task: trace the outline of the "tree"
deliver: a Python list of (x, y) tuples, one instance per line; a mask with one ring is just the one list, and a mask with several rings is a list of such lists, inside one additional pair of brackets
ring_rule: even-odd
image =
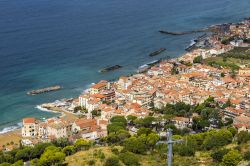
[(137, 132), (138, 137), (139, 136), (143, 134), (148, 135), (151, 133), (152, 133), (152, 129), (143, 127), (141, 128), (139, 128)]
[(147, 137), (146, 143), (149, 148), (151, 148), (152, 151), (158, 141), (160, 140), (160, 136), (158, 134), (154, 133), (150, 133)]
[(140, 119), (136, 119), (140, 121), (136, 121), (137, 125), (142, 126), (147, 128), (152, 126), (152, 122), (155, 121), (155, 118), (151, 116), (148, 116), (144, 118), (139, 120)]
[(216, 147), (220, 147), (228, 144), (231, 143), (233, 137), (231, 132), (225, 129), (223, 129), (219, 131), (212, 130), (207, 133), (208, 134), (205, 138), (204, 142), (203, 143), (203, 148), (207, 150), (209, 150)]
[(37, 158), (33, 159), (30, 161), (30, 166), (38, 166), (39, 162), (39, 159)]
[(122, 123), (117, 122), (113, 122), (113, 123), (108, 125), (107, 127), (108, 133), (116, 133), (120, 130), (125, 130), (126, 129), (126, 125), (125, 125)]
[(17, 161), (10, 166), (23, 166), (24, 164), (23, 160), (19, 160)]
[(101, 116), (101, 110), (94, 110), (91, 112), (93, 117), (96, 117)]
[(134, 121), (138, 118), (135, 116), (129, 115), (128, 114), (127, 119), (130, 124), (134, 124)]
[(246, 131), (241, 131), (241, 132), (237, 134), (237, 140), (238, 144), (246, 143), (246, 142), (250, 140), (250, 134)]
[(211, 157), (212, 157), (214, 161), (221, 162), (223, 158), (223, 156), (229, 152), (229, 150), (227, 149), (220, 149), (218, 150), (217, 150), (213, 152), (212, 151)]
[(11, 166), (11, 164), (7, 162), (4, 162), (0, 164), (0, 166)]
[(127, 125), (127, 121), (125, 117), (123, 116), (115, 116), (111, 118), (110, 121), (112, 123), (121, 123), (126, 126)]
[(119, 156), (120, 159), (125, 165), (130, 166), (136, 166), (140, 165), (139, 162), (139, 160), (137, 156), (133, 153), (129, 152), (124, 152), (126, 153), (121, 153)]
[(244, 153), (244, 160), (246, 160), (250, 161), (250, 151), (248, 151)]
[(227, 130), (231, 132), (234, 137), (237, 133), (237, 129), (233, 127), (228, 127)]
[(73, 146), (67, 146), (63, 148), (62, 151), (68, 156), (74, 153), (75, 149), (75, 147)]
[(62, 151), (61, 153), (61, 148), (59, 148), (54, 146), (50, 146), (46, 148), (44, 153), (41, 156), (39, 161), (39, 165), (43, 166), (59, 164), (62, 164), (66, 156)]
[(238, 153), (240, 152), (236, 150), (232, 150), (230, 151), (225, 155), (224, 156), (222, 160), (221, 166), (237, 166), (238, 164), (242, 159), (242, 157), (240, 153)]
[(201, 63), (203, 59), (202, 56), (198, 56), (194, 58), (193, 63)]
[(120, 164), (119, 163), (119, 159), (116, 157), (110, 157), (108, 158), (107, 158), (104, 164), (104, 166), (119, 166)]
[(146, 152), (147, 148), (145, 143), (145, 139), (144, 141), (143, 136), (139, 138), (132, 136), (132, 137), (125, 139), (124, 144), (124, 149), (134, 153), (138, 153), (142, 154)]
[(69, 142), (68, 138), (64, 137), (62, 138), (60, 138), (52, 142), (55, 146), (59, 147), (63, 147), (62, 148), (67, 146), (72, 144), (70, 143), (72, 142)]
[(83, 150), (88, 150), (90, 147), (91, 143), (88, 141), (84, 139), (79, 139), (75, 142), (74, 146), (76, 150), (76, 151)]
[(185, 141), (182, 143), (176, 146), (178, 147), (176, 148), (179, 155), (182, 156), (194, 156), (195, 152), (197, 148), (197, 144), (195, 140), (189, 137), (187, 137)]

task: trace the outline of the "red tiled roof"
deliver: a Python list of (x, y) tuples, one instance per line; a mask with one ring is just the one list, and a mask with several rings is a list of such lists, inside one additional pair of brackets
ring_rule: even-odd
[(23, 121), (23, 123), (35, 123), (35, 118), (24, 118)]

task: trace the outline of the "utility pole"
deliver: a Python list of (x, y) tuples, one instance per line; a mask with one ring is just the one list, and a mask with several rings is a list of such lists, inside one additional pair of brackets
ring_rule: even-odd
[(168, 129), (167, 132), (167, 141), (160, 141), (156, 143), (159, 144), (163, 144), (161, 143), (166, 144), (168, 144), (168, 150), (167, 155), (168, 153), (167, 157), (168, 155), (168, 166), (172, 166), (172, 161), (173, 153), (172, 148), (173, 150), (173, 144), (176, 143), (180, 143), (184, 141), (182, 140), (177, 140), (173, 141), (172, 138), (172, 129)]

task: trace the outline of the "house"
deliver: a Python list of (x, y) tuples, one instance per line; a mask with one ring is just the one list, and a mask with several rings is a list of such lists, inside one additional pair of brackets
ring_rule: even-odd
[(240, 109), (236, 109), (232, 107), (229, 107), (225, 108), (223, 112), (224, 116), (224, 118), (232, 118), (232, 119), (238, 116), (239, 116), (245, 112), (244, 110)]
[(35, 137), (38, 133), (37, 129), (38, 129), (37, 123), (35, 118), (24, 118), (23, 120), (22, 133), (22, 137)]
[(238, 132), (242, 131), (246, 131), (250, 132), (250, 116), (240, 115), (242, 116), (239, 116), (235, 118), (233, 124), (234, 124), (234, 128), (235, 126), (238, 130)]
[(67, 137), (68, 135), (67, 131), (67, 127), (63, 122), (59, 121), (55, 121), (55, 122), (48, 124), (47, 128), (48, 136), (49, 138), (53, 140), (54, 139), (62, 138), (63, 137)]
[(172, 121), (177, 128), (181, 129), (192, 126), (192, 120), (190, 118), (182, 117), (174, 117)]
[(90, 90), (90, 94), (94, 94), (98, 93), (102, 90), (106, 89), (107, 88), (109, 83), (105, 80), (102, 80), (96, 84), (92, 86), (91, 86)]
[(97, 123), (95, 119), (90, 119), (80, 118), (82, 119), (77, 119), (72, 125), (72, 130), (75, 134), (76, 133), (80, 131), (93, 129), (96, 125), (97, 127)]

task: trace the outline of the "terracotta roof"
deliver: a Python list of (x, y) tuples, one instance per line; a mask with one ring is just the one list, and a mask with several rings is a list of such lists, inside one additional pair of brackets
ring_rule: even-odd
[(23, 123), (35, 123), (35, 118), (24, 118), (23, 121)]

